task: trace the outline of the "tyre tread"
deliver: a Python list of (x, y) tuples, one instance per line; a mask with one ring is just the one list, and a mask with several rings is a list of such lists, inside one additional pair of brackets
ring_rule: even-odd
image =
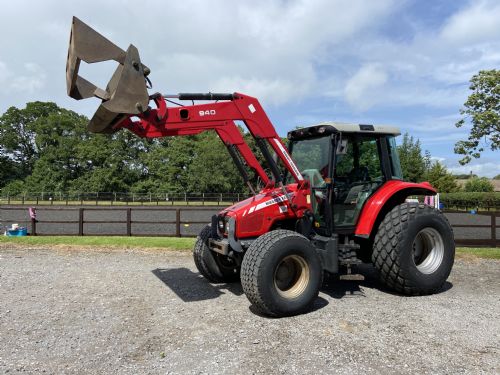
[(375, 236), (372, 257), (372, 261), (379, 274), (381, 281), (391, 288), (403, 294), (410, 295), (417, 295), (428, 294), (436, 292), (441, 286), (430, 291), (421, 289), (402, 268), (400, 260), (401, 250), (400, 244), (410, 225), (419, 217), (425, 215), (440, 215), (448, 224), (450, 230), (452, 230), (446, 217), (439, 211), (428, 205), (417, 203), (403, 203), (393, 208), (386, 216), (381, 223)]

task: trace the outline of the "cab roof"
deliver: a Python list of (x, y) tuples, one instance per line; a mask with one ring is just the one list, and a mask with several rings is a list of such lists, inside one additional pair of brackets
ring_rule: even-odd
[(300, 138), (315, 137), (339, 132), (346, 133), (375, 134), (385, 134), (397, 136), (401, 134), (400, 130), (398, 127), (383, 125), (361, 124), (338, 122), (323, 122), (316, 125), (301, 128), (288, 133), (288, 138)]

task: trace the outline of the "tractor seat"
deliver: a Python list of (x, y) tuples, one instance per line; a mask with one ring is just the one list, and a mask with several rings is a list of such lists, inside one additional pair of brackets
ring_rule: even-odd
[(351, 185), (356, 183), (369, 181), (369, 172), (367, 167), (365, 166), (360, 166), (352, 169), (348, 174), (348, 178)]

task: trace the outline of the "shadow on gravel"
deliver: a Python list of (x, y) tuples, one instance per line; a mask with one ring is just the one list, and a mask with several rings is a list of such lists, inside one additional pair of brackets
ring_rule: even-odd
[[(329, 303), (328, 301), (320, 296), (314, 301), (314, 303), (311, 309), (304, 312), (303, 314), (306, 314), (319, 310), (327, 306)], [(249, 310), (254, 314), (260, 317), (268, 319), (280, 319), (282, 318), (267, 316), (269, 315), (265, 315), (253, 305), (249, 305)]]
[(198, 273), (193, 272), (189, 269), (185, 268), (165, 269), (158, 269), (160, 268), (150, 271), (175, 293), (180, 298), (185, 302), (192, 302), (213, 299), (217, 298), (222, 295), (227, 291), (238, 296), (244, 294), (240, 283), (215, 284), (210, 283)]
[[(387, 287), (379, 280), (377, 272), (373, 266), (369, 265), (360, 265), (358, 268), (358, 272), (364, 276), (366, 280), (360, 281), (355, 281), (339, 280), (337, 276), (325, 276), (325, 277), (321, 291), (331, 297), (337, 299), (348, 297), (366, 297), (363, 288), (373, 289), (377, 289), (381, 291), (392, 295), (405, 297), (405, 295), (399, 293)], [(446, 281), (441, 289), (433, 294), (440, 294), (450, 290), (453, 286), (452, 282)]]

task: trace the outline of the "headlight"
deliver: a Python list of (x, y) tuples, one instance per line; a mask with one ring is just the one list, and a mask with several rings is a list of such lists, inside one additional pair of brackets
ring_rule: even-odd
[(224, 217), (222, 217), (218, 219), (218, 227), (221, 232), (224, 232), (225, 226), (225, 224)]

